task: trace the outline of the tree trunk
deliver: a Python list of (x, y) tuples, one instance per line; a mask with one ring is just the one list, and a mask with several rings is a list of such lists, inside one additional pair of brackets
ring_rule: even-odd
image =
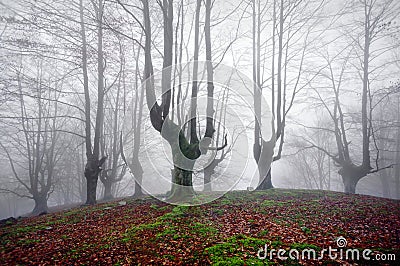
[[(400, 173), (399, 175), (400, 171), (400, 166), (397, 164), (395, 167), (396, 170), (394, 171), (396, 172), (395, 177), (395, 181), (396, 195), (397, 199), (400, 199)], [(396, 162), (399, 163), (399, 161)], [(399, 153), (398, 151), (397, 153)]]
[(270, 168), (267, 174), (262, 180), (257, 187), (256, 190), (265, 190), (273, 188), (271, 174), (271, 168)]
[(142, 176), (138, 177), (135, 177), (135, 184), (134, 197), (139, 197), (144, 195), (144, 193), (143, 193), (141, 184), (142, 180)]
[(39, 196), (34, 196), (35, 205), (33, 210), (32, 213), (34, 215), (38, 215), (42, 214), (47, 213), (48, 209), (47, 203), (47, 199), (46, 195), (37, 195)]
[(87, 188), (86, 203), (84, 204), (88, 205), (92, 205), (96, 204), (96, 193), (98, 178), (98, 174), (94, 174), (90, 175), (91, 174), (85, 174), (86, 179), (87, 183)]
[(193, 197), (195, 193), (192, 184), (192, 171), (186, 170), (180, 168), (175, 166), (173, 172), (173, 181), (170, 195), (168, 199), (171, 202), (177, 202), (190, 201)]
[[(142, 188), (143, 173), (144, 173), (141, 163), (138, 158), (139, 150), (140, 147), (138, 146), (141, 144), (137, 144), (136, 148), (135, 146), (136, 152), (135, 150), (133, 160), (132, 162), (134, 171), (135, 187), (134, 193), (133, 197), (140, 197), (144, 195)], [(138, 136), (138, 134), (134, 135), (137, 136)]]
[(259, 183), (256, 190), (263, 190), (273, 188), (272, 181), (272, 177), (271, 172), (273, 157), (275, 141), (275, 133), (274, 131), (269, 141), (261, 140), (262, 144), (260, 148), (257, 149), (254, 153), (257, 163), (260, 178)]
[(200, 157), (201, 153), (198, 142), (196, 143), (190, 144), (184, 135), (179, 126), (170, 120), (166, 119), (163, 126), (162, 137), (167, 140), (171, 147), (173, 157), (174, 167), (172, 174), (172, 187), (168, 199), (171, 202), (185, 201), (186, 199), (190, 200), (194, 194), (194, 190), (192, 184), (192, 171), (196, 160)]
[(104, 157), (100, 160), (93, 158), (89, 157), (87, 162), (86, 165), (84, 173), (87, 182), (87, 192), (86, 205), (92, 205), (96, 204), (96, 193), (97, 185), (99, 174), (101, 170), (101, 166), (104, 162), (106, 158), (107, 157)]
[(209, 166), (204, 169), (204, 186), (203, 191), (208, 192), (212, 191), (211, 181), (212, 175), (214, 172), (214, 168), (210, 169), (208, 169), (208, 167), (212, 167), (212, 164), (209, 165)]
[(364, 177), (369, 173), (369, 170), (367, 170), (362, 166), (356, 166), (351, 164), (341, 168), (338, 172), (341, 176), (343, 181), (344, 187), (344, 191), (345, 193), (354, 194), (356, 193), (356, 187), (359, 180)]
[(142, 188), (142, 186), (143, 174), (135, 174), (135, 184), (134, 197), (140, 197), (144, 195)]
[(112, 190), (112, 185), (113, 183), (109, 181), (107, 181), (103, 183), (104, 185), (104, 189), (103, 200), (108, 200), (113, 199)]
[(344, 192), (350, 194), (355, 194), (356, 190), (356, 186), (359, 180), (359, 179), (356, 178), (351, 176), (342, 175), (342, 178), (344, 186)]
[(83, 202), (81, 203), (86, 202), (87, 198), (87, 182), (85, 182), (85, 178), (86, 179), (84, 176), (80, 176), (80, 181), (79, 179), (80, 184), (78, 185), (80, 185), (79, 189), (80, 201)]

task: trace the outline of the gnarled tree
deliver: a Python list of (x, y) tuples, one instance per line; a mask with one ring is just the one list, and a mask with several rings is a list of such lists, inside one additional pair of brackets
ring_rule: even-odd
[[(334, 105), (329, 108), (329, 102), (318, 89), (314, 89), (315, 93), (332, 120), (334, 127), (328, 130), (333, 133), (336, 143), (335, 152), (327, 150), (311, 142), (312, 146), (324, 151), (334, 162), (339, 169), (338, 173), (342, 177), (345, 193), (355, 193), (358, 181), (368, 175), (393, 166), (391, 165), (380, 165), (380, 156), (373, 116), (377, 100), (372, 89), (372, 82), (388, 63), (382, 56), (392, 48), (391, 44), (384, 45), (377, 43), (384, 42), (388, 35), (388, 27), (400, 6), (391, 0), (380, 2), (364, 0), (351, 6), (356, 14), (359, 10), (360, 23), (363, 27), (361, 33), (357, 35), (352, 32), (348, 33), (352, 43), (340, 51), (332, 58), (328, 52), (322, 56), (326, 63), (325, 72), (321, 70), (321, 76), (327, 78), (333, 91), (333, 99), (329, 101)], [(355, 119), (351, 120), (351, 115), (346, 113), (342, 97), (345, 76), (351, 62), (360, 77), (359, 81), (362, 87), (361, 93), (356, 92), (355, 95), (361, 95), (361, 109), (358, 113), (362, 121), (357, 121), (361, 130), (360, 154), (361, 160), (356, 160), (357, 151), (350, 146), (359, 144), (349, 140), (351, 135), (348, 125), (353, 124)], [(377, 58), (383, 59), (383, 65), (376, 65)], [(353, 52), (356, 56), (357, 64), (351, 61)], [(341, 67), (335, 68), (334, 62), (339, 63)], [(374, 155), (375, 162), (373, 167), (371, 161)], [(345, 52), (349, 53), (342, 57)]]
[[(195, 19), (195, 36), (191, 98), (190, 107), (190, 116), (188, 120), (189, 133), (186, 137), (184, 130), (180, 126), (170, 119), (169, 115), (171, 100), (171, 70), (173, 50), (173, 0), (163, 0), (163, 2), (158, 2), (163, 11), (164, 34), (163, 68), (161, 82), (162, 89), (161, 104), (157, 103), (154, 85), (153, 66), (151, 52), (151, 25), (148, 1), (142, 1), (143, 5), (143, 12), (145, 36), (145, 74), (146, 98), (148, 107), (150, 111), (150, 118), (152, 125), (170, 145), (172, 150), (174, 167), (173, 174), (173, 185), (169, 196), (171, 201), (179, 201), (189, 199), (193, 196), (194, 192), (192, 184), (192, 174), (195, 161), (208, 150), (213, 149), (223, 149), (227, 144), (226, 142), (221, 148), (210, 147), (212, 137), (214, 133), (213, 117), (214, 113), (213, 102), (214, 85), (212, 81), (212, 74), (213, 70), (211, 61), (207, 61), (206, 65), (207, 69), (207, 118), (205, 134), (203, 138), (199, 139), (197, 131), (197, 114), (198, 72), (199, 38), (199, 22), (200, 16), (201, 0), (197, 0)], [(211, 1), (206, 0), (206, 10), (210, 10), (211, 5)], [(207, 53), (208, 59), (210, 56), (211, 49)]]

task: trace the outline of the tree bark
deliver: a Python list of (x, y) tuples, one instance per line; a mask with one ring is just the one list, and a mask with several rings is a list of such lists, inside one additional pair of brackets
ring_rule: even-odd
[(346, 176), (342, 175), (342, 178), (344, 186), (344, 192), (350, 194), (355, 194), (356, 190), (356, 186), (359, 180), (351, 176)]
[(133, 159), (135, 160), (134, 161), (133, 163), (135, 182), (135, 186), (134, 197), (140, 197), (144, 195), (143, 191), (142, 190), (143, 171), (143, 169), (140, 162), (137, 157)]
[(114, 198), (112, 194), (112, 184), (114, 183), (107, 181), (103, 183), (104, 187), (103, 201), (104, 200), (109, 200)]
[(193, 79), (192, 85), (190, 111), (190, 118), (189, 123), (190, 131), (190, 144), (198, 143), (198, 138), (196, 128), (197, 130), (197, 104), (198, 82), (198, 67), (199, 45), (199, 24), (200, 16), (201, 0), (197, 0), (196, 10), (195, 17), (195, 22), (194, 47), (193, 68), (192, 81)]
[(360, 179), (364, 177), (368, 174), (370, 170), (369, 168), (365, 168), (362, 166), (358, 166), (351, 164), (352, 165), (347, 165), (341, 168), (338, 172), (339, 174), (342, 178), (344, 186), (344, 191), (345, 193), (354, 194), (356, 193), (356, 187)]
[(275, 141), (275, 133), (274, 130), (270, 140), (269, 141), (265, 141), (261, 139), (261, 148), (262, 149), (255, 151), (259, 153), (257, 163), (260, 178), (259, 183), (256, 189), (257, 190), (263, 190), (273, 188), (271, 172), (271, 166), (273, 158), (274, 149)]
[(135, 175), (135, 186), (134, 195), (132, 196), (136, 197), (140, 197), (144, 195), (143, 191), (142, 190), (142, 185), (143, 175)]
[(265, 190), (269, 189), (274, 188), (272, 184), (271, 172), (271, 168), (270, 168), (266, 176), (263, 176), (265, 177), (260, 180), (262, 180), (258, 185), (256, 189), (257, 190)]
[(106, 159), (106, 157), (104, 157), (100, 160), (99, 161), (96, 157), (90, 156), (87, 161), (85, 168), (84, 174), (87, 182), (87, 192), (86, 205), (92, 205), (96, 204), (96, 193), (97, 185), (99, 174), (100, 173), (102, 169), (101, 168), (102, 165)]
[(206, 115), (207, 115), (206, 122), (206, 131), (204, 136), (207, 137), (212, 138), (215, 131), (214, 126), (214, 119), (213, 121), (215, 111), (213, 107), (213, 103), (214, 101), (213, 97), (214, 93), (214, 80), (213, 69), (212, 58), (211, 35), (210, 29), (211, 17), (211, 9), (212, 7), (211, 0), (206, 0), (205, 10), (206, 8), (205, 23), (204, 31), (205, 33), (206, 55), (207, 75), (207, 96), (208, 96), (207, 100)]
[(87, 182), (87, 186), (86, 205), (92, 205), (96, 204), (96, 193), (98, 178), (98, 176), (93, 174), (94, 175), (89, 175), (85, 174), (85, 175)]
[(35, 204), (34, 208), (32, 212), (33, 215), (38, 215), (42, 214), (47, 213), (48, 209), (47, 202), (47, 194), (43, 195), (37, 195), (33, 197)]
[(175, 166), (173, 172), (173, 181), (170, 195), (168, 199), (171, 202), (175, 202), (190, 201), (195, 193), (195, 192), (192, 185), (192, 171), (183, 169), (180, 168)]
[(363, 158), (362, 165), (371, 169), (370, 162), (370, 146), (369, 148), (370, 141), (369, 137), (370, 137), (369, 129), (368, 125), (369, 121), (373, 117), (368, 117), (368, 110), (367, 112), (368, 104), (369, 82), (369, 62), (371, 38), (370, 37), (371, 28), (370, 21), (371, 10), (372, 6), (368, 7), (368, 5), (365, 1), (364, 6), (365, 11), (364, 32), (364, 36), (363, 59), (363, 75), (362, 80), (363, 84), (362, 93), (362, 113), (361, 111), (362, 119), (362, 154)]
[(201, 154), (198, 143), (191, 144), (186, 138), (178, 125), (167, 119), (164, 123), (163, 138), (167, 140), (171, 147), (173, 158), (174, 168), (173, 172), (171, 193), (168, 199), (172, 202), (176, 202), (188, 199), (189, 200), (195, 194), (192, 184), (192, 171), (195, 161)]
[(211, 165), (204, 169), (204, 186), (203, 191), (208, 192), (212, 191), (211, 181), (212, 175), (214, 172), (214, 168), (208, 169)]
[[(143, 168), (139, 159), (139, 154), (141, 146), (140, 139), (141, 141), (141, 127), (142, 123), (143, 105), (144, 98), (145, 92), (145, 86), (142, 86), (140, 94), (140, 98), (138, 104), (135, 104), (135, 115), (138, 110), (137, 120), (136, 118), (134, 122), (136, 126), (134, 129), (134, 141), (133, 158), (133, 162), (135, 181), (135, 186), (134, 197), (140, 197), (144, 195), (142, 188), (143, 172)], [(139, 70), (139, 62), (140, 48), (137, 53), (137, 58), (136, 66)], [(136, 84), (140, 77), (138, 69), (135, 76)]]

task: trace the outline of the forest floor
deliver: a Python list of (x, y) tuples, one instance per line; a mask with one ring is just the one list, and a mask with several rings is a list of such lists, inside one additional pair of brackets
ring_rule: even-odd
[[(195, 207), (169, 205), (152, 198), (130, 199), (119, 200), (88, 207), (82, 207), (35, 217), (23, 218), (0, 227), (0, 265), (163, 265), (322, 265), (336, 265), (351, 264), (366, 265), (377, 264), (400, 265), (400, 201), (361, 195), (348, 195), (343, 193), (300, 190), (273, 189), (263, 192), (234, 191), (211, 203)], [(284, 249), (278, 258), (277, 251), (270, 253), (272, 249)], [(359, 260), (351, 254), (356, 248), (359, 253)], [(267, 246), (267, 257), (259, 259), (257, 254), (263, 256)], [(363, 252), (369, 257), (369, 261), (362, 257)], [(313, 259), (312, 249), (316, 252), (316, 259)], [(337, 242), (338, 237), (342, 237), (341, 242)], [(347, 253), (348, 248), (354, 250)], [(330, 257), (328, 251), (331, 247)], [(323, 259), (318, 259), (323, 254)]]

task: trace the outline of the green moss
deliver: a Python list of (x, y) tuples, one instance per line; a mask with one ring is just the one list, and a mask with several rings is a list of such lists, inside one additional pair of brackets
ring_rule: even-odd
[(157, 238), (162, 238), (169, 235), (175, 235), (177, 232), (175, 228), (167, 228), (165, 229), (161, 232), (157, 234), (156, 235)]
[(173, 208), (171, 212), (167, 213), (157, 219), (160, 221), (175, 221), (186, 216), (189, 209), (189, 206), (177, 206)]
[(315, 245), (307, 243), (294, 243), (290, 245), (291, 249), (295, 249), (299, 251), (307, 249), (312, 249), (316, 251), (322, 250), (321, 249), (321, 248)]
[(232, 203), (230, 199), (226, 198), (224, 198), (220, 201), (221, 205), (230, 205)]
[(137, 232), (145, 230), (153, 230), (157, 228), (162, 226), (162, 223), (158, 221), (155, 221), (157, 222), (147, 224), (143, 224), (136, 226), (130, 227), (132, 228), (127, 229), (123, 235), (124, 237), (120, 240), (123, 242), (129, 242), (135, 238)]
[[(259, 249), (264, 247), (267, 241), (263, 239), (260, 239), (243, 235), (237, 235), (227, 239), (223, 242), (207, 248), (205, 250), (206, 255), (208, 255), (213, 265), (268, 265), (272, 263), (267, 260), (261, 260), (257, 258), (257, 252)], [(271, 244), (274, 246), (275, 242)]]
[(230, 266), (228, 265), (238, 266), (245, 265), (244, 260), (238, 257), (229, 257), (217, 261), (213, 261), (213, 264), (211, 265), (220, 266)]
[[(136, 235), (139, 231), (149, 231), (159, 230), (163, 227), (166, 227), (162, 231), (156, 234), (156, 239), (161, 238), (168, 237), (166, 236), (173, 235), (174, 239), (183, 238), (188, 238), (190, 235), (179, 234), (179, 228), (175, 226), (172, 226), (173, 223), (179, 221), (183, 218), (187, 216), (190, 211), (194, 211), (188, 206), (175, 206), (170, 212), (158, 217), (156, 221), (152, 223), (134, 226), (126, 230), (122, 239), (120, 240), (123, 242), (134, 242)], [(196, 230), (200, 230), (200, 233), (203, 233), (207, 231), (206, 229), (202, 228), (198, 225), (196, 225)]]
[(268, 235), (269, 231), (270, 230), (265, 229), (267, 230), (263, 230), (258, 233), (258, 236), (262, 237)]
[(212, 211), (216, 214), (216, 215), (221, 216), (224, 214), (225, 210), (221, 209), (216, 209)]
[(163, 211), (165, 211), (169, 209), (171, 207), (169, 205), (165, 205), (167, 206), (159, 207), (158, 210)]
[(173, 240), (184, 239), (188, 239), (193, 238), (193, 236), (186, 234), (177, 234), (173, 235)]
[(7, 220), (5, 224), (7, 225), (11, 225), (15, 223), (14, 222), (9, 220), (8, 221)]
[(305, 226), (302, 226), (301, 229), (305, 234), (310, 234), (311, 232), (311, 230)]
[(18, 240), (17, 244), (20, 245), (28, 245), (40, 242), (40, 240), (36, 239), (22, 239)]
[(175, 260), (175, 256), (171, 254), (164, 254), (162, 257), (169, 260)]
[(3, 236), (6, 237), (6, 236), (11, 239), (12, 238), (27, 234), (28, 233), (32, 233), (41, 230), (43, 230), (48, 226), (44, 224), (40, 225), (28, 226), (21, 225), (17, 225), (10, 227), (10, 231), (4, 234)]
[(287, 205), (291, 203), (292, 202), (291, 200), (285, 201), (268, 200), (265, 200), (260, 203), (261, 208), (262, 207), (268, 207), (266, 208), (274, 207), (282, 207)]
[(214, 235), (219, 231), (213, 227), (201, 223), (195, 222), (191, 227), (191, 229), (193, 233), (201, 235), (201, 236)]

